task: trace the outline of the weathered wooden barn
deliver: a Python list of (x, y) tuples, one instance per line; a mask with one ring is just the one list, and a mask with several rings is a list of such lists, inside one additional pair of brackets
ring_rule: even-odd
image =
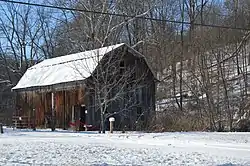
[(80, 126), (84, 125), (91, 129), (100, 129), (101, 122), (105, 122), (106, 130), (108, 127), (108, 117), (115, 117), (115, 129), (123, 129), (138, 130), (143, 129), (147, 126), (151, 116), (155, 110), (155, 79), (154, 75), (146, 61), (145, 57), (124, 43), (69, 55), (44, 60), (28, 69), (16, 86), (11, 89), (16, 92), (16, 104), (17, 109), (15, 113), (16, 121), (22, 121), (22, 127), (48, 127), (54, 125), (54, 127), (63, 128), (67, 129), (71, 126)]

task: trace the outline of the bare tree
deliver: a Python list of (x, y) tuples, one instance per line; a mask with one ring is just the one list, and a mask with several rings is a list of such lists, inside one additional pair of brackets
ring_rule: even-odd
[[(38, 62), (46, 58), (50, 57), (53, 52), (53, 46), (52, 37), (57, 23), (52, 16), (56, 14), (51, 10), (44, 8), (25, 6), (9, 3), (1, 3), (0, 8), (1, 17), (0, 20), (0, 37), (1, 35), (0, 44), (0, 61), (1, 63), (0, 68), (5, 71), (0, 75), (1, 85), (1, 90), (3, 90), (0, 95), (2, 99), (0, 103), (1, 107), (1, 111), (6, 111), (5, 115), (10, 119), (12, 114), (15, 110), (15, 95), (11, 93), (11, 89), (18, 81), (27, 69)], [(34, 108), (29, 107), (30, 111)], [(11, 102), (11, 104), (5, 104)]]
[[(30, 6), (21, 6), (13, 4), (9, 4), (5, 3), (7, 4), (1, 5), (1, 14), (0, 23), (1, 21), (0, 32), (4, 40), (0, 43), (2, 55), (6, 56), (1, 58), (6, 59), (11, 59), (16, 63), (12, 64), (12, 63), (5, 64), (9, 71), (16, 74), (17, 78), (10, 80), (14, 85), (17, 81), (28, 68), (33, 65), (38, 61), (40, 61), (48, 56), (47, 54), (49, 53), (53, 46), (48, 44), (52, 34), (54, 26), (48, 24), (51, 20), (52, 13), (48, 10), (37, 8), (33, 8)], [(45, 46), (47, 47), (45, 52)], [(8, 77), (11, 79), (11, 76)]]

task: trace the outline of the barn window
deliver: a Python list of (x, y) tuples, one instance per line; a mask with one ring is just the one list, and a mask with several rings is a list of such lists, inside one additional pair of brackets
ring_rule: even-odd
[(120, 68), (124, 68), (125, 66), (125, 62), (124, 61), (120, 61)]
[(120, 68), (120, 74), (123, 74), (125, 70), (125, 62), (124, 61), (120, 61), (120, 66), (119, 64)]

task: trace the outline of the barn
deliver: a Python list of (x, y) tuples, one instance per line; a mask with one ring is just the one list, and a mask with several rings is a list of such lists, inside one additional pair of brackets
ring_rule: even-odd
[(108, 129), (108, 118), (115, 117), (115, 130), (121, 130), (125, 129), (132, 130), (143, 130), (149, 125), (150, 119), (154, 114), (155, 110), (155, 87), (156, 79), (144, 56), (126, 44), (122, 43), (93, 50), (47, 59), (29, 68), (25, 73), (17, 84), (12, 90), (16, 93), (16, 111), (13, 116), (13, 120), (17, 126), (24, 128), (38, 128), (51, 127), (52, 129), (59, 128), (67, 129), (70, 127), (74, 127), (80, 130), (103, 130)]

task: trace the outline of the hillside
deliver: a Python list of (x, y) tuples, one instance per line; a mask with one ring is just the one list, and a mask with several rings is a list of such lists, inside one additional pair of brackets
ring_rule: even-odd
[[(195, 59), (190, 59), (183, 61), (183, 66), (180, 68), (180, 62), (177, 62), (174, 69), (170, 67), (165, 69), (165, 73), (160, 76), (161, 81), (158, 87), (158, 91), (161, 97), (157, 103), (158, 111), (162, 112), (173, 112), (177, 114), (176, 116), (183, 114), (186, 116), (193, 117), (193, 119), (199, 118), (197, 123), (200, 123), (200, 129), (208, 127), (212, 130), (231, 130), (232, 128), (236, 128), (240, 119), (249, 119), (249, 97), (250, 89), (249, 85), (250, 63), (250, 50), (249, 44), (240, 45), (239, 43), (235, 45), (231, 45), (226, 47), (216, 48), (201, 54), (196, 55), (195, 63), (189, 64)], [(180, 112), (180, 106), (182, 102), (183, 110), (184, 111)]]

